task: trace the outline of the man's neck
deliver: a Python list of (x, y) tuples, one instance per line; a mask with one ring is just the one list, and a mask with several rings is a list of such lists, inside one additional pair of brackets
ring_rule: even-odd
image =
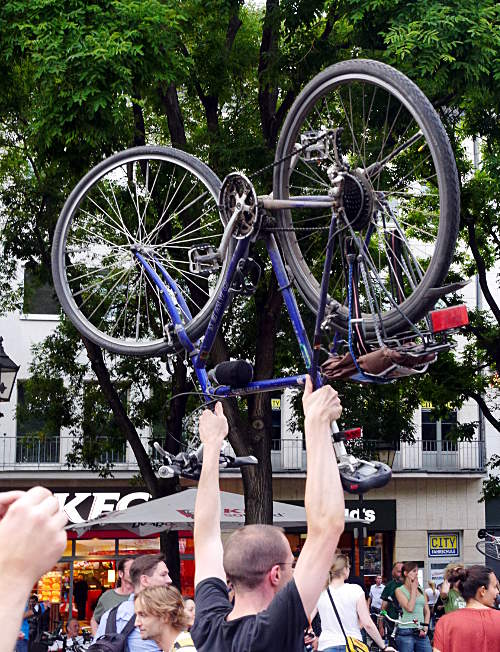
[(161, 636), (155, 641), (160, 649), (164, 652), (171, 652), (175, 641), (180, 632), (171, 628), (167, 626), (162, 630)]
[(120, 595), (130, 595), (130, 591), (127, 590), (122, 586), (118, 587), (117, 587), (114, 589), (117, 594)]
[(490, 609), (490, 607), (486, 605), (485, 605), (474, 598), (468, 601), (466, 606), (468, 607), (466, 608), (470, 608), (478, 610)]
[(240, 594), (236, 593), (235, 598), (234, 607), (228, 616), (226, 620), (233, 620), (244, 616), (253, 615), (265, 610), (269, 605), (274, 597), (274, 593), (270, 588), (261, 590), (249, 591)]

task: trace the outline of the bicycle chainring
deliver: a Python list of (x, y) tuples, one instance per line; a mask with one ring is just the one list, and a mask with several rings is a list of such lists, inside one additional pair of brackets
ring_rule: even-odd
[(229, 222), (237, 212), (236, 222), (234, 226), (232, 235), (237, 239), (243, 239), (250, 235), (254, 230), (259, 216), (257, 196), (253, 185), (245, 175), (239, 172), (228, 174), (222, 184), (219, 196), (219, 206), (225, 223)]

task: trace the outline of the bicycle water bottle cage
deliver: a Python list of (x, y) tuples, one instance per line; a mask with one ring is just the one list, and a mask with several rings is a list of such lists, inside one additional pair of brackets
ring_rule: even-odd
[(255, 293), (261, 276), (261, 267), (251, 258), (239, 260), (230, 291), (246, 296), (250, 296)]
[(188, 250), (189, 268), (191, 273), (207, 277), (212, 273), (220, 268), (220, 262), (219, 251), (209, 244), (201, 244)]
[(255, 229), (259, 218), (259, 214), (257, 196), (254, 187), (248, 178), (242, 173), (237, 172), (228, 174), (222, 184), (219, 196), (219, 207), (224, 223), (232, 223), (232, 236), (237, 239), (242, 239), (248, 237)]

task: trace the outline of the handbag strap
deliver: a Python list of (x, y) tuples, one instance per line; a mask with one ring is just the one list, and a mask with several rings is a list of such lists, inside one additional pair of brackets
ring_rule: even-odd
[(327, 592), (333, 608), (343, 634), (346, 642), (346, 648), (349, 649), (349, 642), (345, 631), (341, 620), (335, 604), (329, 587), (328, 586), (327, 591)]

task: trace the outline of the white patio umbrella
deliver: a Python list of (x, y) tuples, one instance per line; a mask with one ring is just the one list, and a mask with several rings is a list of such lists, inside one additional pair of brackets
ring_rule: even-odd
[[(192, 488), (172, 495), (149, 501), (120, 511), (116, 511), (100, 518), (80, 523), (68, 525), (66, 529), (74, 531), (79, 535), (91, 530), (108, 530), (125, 529), (141, 537), (151, 535), (166, 530), (185, 530), (192, 529), (194, 517), (194, 508), (197, 489)], [(243, 495), (221, 491), (221, 511), (220, 520), (222, 529), (226, 530), (244, 525), (245, 520), (244, 499)], [(273, 501), (273, 518), (274, 524), (283, 527), (301, 527), (306, 525), (306, 515), (304, 507)], [(346, 518), (346, 522), (365, 522)]]

